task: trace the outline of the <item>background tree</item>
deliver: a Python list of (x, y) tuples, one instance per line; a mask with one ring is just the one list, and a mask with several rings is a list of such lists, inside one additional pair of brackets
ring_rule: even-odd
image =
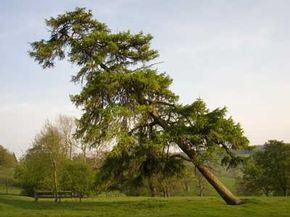
[(47, 155), (45, 155), (42, 151), (37, 148), (32, 148), (27, 151), (25, 156), (20, 160), (19, 164), (16, 169), (15, 174), (16, 179), (18, 180), (23, 190), (22, 194), (30, 196), (33, 196), (36, 189), (44, 190), (51, 189), (51, 175), (48, 169), (49, 167), (48, 165), (49, 159), (47, 159)]
[(69, 190), (73, 192), (78, 195), (80, 201), (80, 203), (82, 198), (90, 193), (93, 187), (94, 180), (95, 174), (90, 165), (81, 160), (67, 160), (65, 163), (61, 176), (60, 186), (61, 185), (63, 190)]
[(21, 161), (17, 171), (16, 176), (21, 182), (24, 189), (26, 193), (30, 195), (34, 193), (34, 190), (38, 189), (51, 190), (55, 193), (55, 201), (57, 201), (57, 195), (59, 190), (60, 174), (61, 173), (64, 161), (66, 158), (66, 146), (62, 142), (62, 136), (55, 126), (47, 122), (40, 133), (36, 137), (33, 143), (33, 147), (27, 151), (27, 153)]
[(10, 168), (14, 168), (15, 167), (17, 163), (17, 159), (14, 153), (10, 153), (7, 149), (0, 145), (0, 167)]
[(77, 141), (74, 139), (73, 135), (75, 131), (76, 126), (75, 122), (75, 118), (63, 115), (59, 115), (56, 125), (56, 126), (61, 134), (62, 138), (62, 142), (64, 146), (66, 154), (67, 154), (67, 158), (72, 159), (74, 150), (75, 149), (77, 145)]
[(16, 157), (14, 153), (10, 153), (7, 149), (0, 145), (0, 186), (1, 184), (5, 186), (5, 193), (8, 194), (9, 192), (9, 186), (13, 186), (17, 184), (15, 179), (14, 178), (14, 172), (15, 168), (17, 165), (17, 161)]
[(76, 156), (74, 155), (78, 155), (78, 157), (81, 157), (79, 152), (81, 152), (82, 158), (85, 162), (87, 158), (88, 147), (89, 148), (87, 144), (79, 139), (76, 138), (74, 134), (75, 134), (76, 130), (76, 118), (69, 116), (63, 115), (59, 115), (59, 116), (54, 125), (60, 133), (62, 138), (62, 142), (67, 156), (66, 157), (71, 160)]
[(208, 110), (203, 102), (199, 100), (189, 105), (178, 104), (178, 97), (169, 89), (172, 82), (168, 75), (156, 71), (150, 62), (158, 57), (158, 52), (150, 48), (151, 35), (141, 33), (133, 34), (126, 32), (113, 33), (106, 25), (94, 19), (91, 12), (78, 7), (76, 10), (45, 20), (50, 32), (50, 38), (46, 40), (40, 40), (31, 44), (32, 48), (30, 55), (45, 68), (54, 66), (55, 58), (63, 59), (67, 56), (69, 61), (78, 66), (79, 70), (73, 77), (73, 82), (82, 82), (83, 87), (80, 93), (72, 97), (72, 101), (83, 110), (83, 114), (78, 123), (78, 129), (77, 134), (85, 143), (97, 146), (109, 143), (131, 143), (140, 144), (140, 138), (147, 137), (151, 139), (152, 130), (162, 135), (168, 144), (177, 145), (184, 152), (197, 168), (228, 204), (240, 204), (241, 201), (232, 194), (219, 180), (203, 162), (203, 156), (219, 148), (223, 149), (228, 157), (227, 162), (233, 164), (238, 160), (229, 150), (242, 148), (246, 146), (248, 141), (244, 136), (241, 127), (230, 118), (226, 118), (226, 109)]
[(282, 141), (270, 140), (264, 145), (264, 149), (253, 154), (247, 163), (244, 169), (244, 174), (243, 178), (240, 183), (240, 187), (242, 192), (247, 194), (251, 194), (253, 195), (262, 193), (268, 196), (272, 194), (277, 195), (285, 196), (289, 195), (290, 183), (290, 144), (285, 143)]

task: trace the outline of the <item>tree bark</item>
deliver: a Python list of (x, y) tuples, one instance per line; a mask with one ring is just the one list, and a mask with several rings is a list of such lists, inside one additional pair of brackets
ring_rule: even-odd
[(151, 197), (155, 197), (155, 188), (153, 183), (152, 182), (151, 178), (149, 176), (148, 181), (148, 186), (150, 191)]
[(223, 184), (210, 170), (209, 168), (204, 165), (196, 165), (197, 168), (200, 172), (215, 189), (228, 205), (237, 205), (241, 204), (241, 200), (239, 199), (227, 188)]

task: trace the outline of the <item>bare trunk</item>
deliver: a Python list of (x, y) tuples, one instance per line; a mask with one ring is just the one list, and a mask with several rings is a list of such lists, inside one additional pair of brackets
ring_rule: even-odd
[(269, 196), (269, 190), (268, 189), (264, 189), (262, 190), (267, 197)]
[(82, 201), (82, 198), (83, 196), (81, 192), (79, 192), (79, 203), (83, 202)]
[(148, 186), (150, 191), (151, 197), (155, 197), (155, 188), (153, 183), (152, 182), (151, 178), (149, 176), (148, 181)]
[(225, 201), (228, 205), (237, 205), (241, 204), (241, 200), (239, 199), (234, 195), (232, 193), (229, 189), (224, 186), (222, 182), (211, 172), (209, 168), (204, 165), (196, 165), (197, 168), (200, 172), (215, 189), (219, 194)]
[(53, 160), (53, 168), (54, 172), (53, 170), (53, 176), (54, 188), (55, 200), (53, 201), (58, 202), (58, 191), (57, 176), (57, 168), (55, 160)]
[(169, 197), (169, 190), (167, 185), (166, 188), (166, 197)]
[(169, 197), (169, 192), (167, 184), (165, 186), (164, 185), (162, 189), (163, 195), (163, 197)]
[(86, 163), (86, 157), (87, 149), (87, 145), (86, 144), (82, 144), (81, 147), (81, 149), (83, 153), (84, 162)]
[(228, 205), (238, 205), (242, 203), (241, 200), (234, 195), (210, 170), (207, 166), (204, 165), (197, 162), (196, 161), (196, 153), (194, 149), (192, 149), (190, 144), (185, 144), (187, 143), (180, 142), (178, 143), (180, 148), (183, 150), (192, 161), (193, 163), (199, 171), (205, 178), (214, 188), (218, 193), (224, 200)]
[(186, 192), (190, 192), (190, 187), (188, 182), (186, 180), (184, 183), (184, 188)]
[(283, 189), (283, 196), (285, 196), (286, 198), (287, 194), (287, 187)]
[(6, 178), (6, 184), (5, 182), (6, 191), (7, 196), (9, 192), (8, 191), (8, 178)]
[(73, 153), (72, 148), (73, 148), (71, 143), (70, 145), (69, 143), (69, 159), (72, 160), (72, 151)]

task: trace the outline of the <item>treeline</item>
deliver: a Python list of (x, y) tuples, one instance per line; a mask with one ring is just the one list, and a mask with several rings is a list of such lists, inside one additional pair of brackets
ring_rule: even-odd
[[(27, 150), (26, 154), (18, 161), (13, 153), (0, 146), (0, 184), (6, 187), (6, 194), (10, 186), (18, 186), (22, 188), (22, 194), (32, 196), (36, 190), (52, 191), (56, 194), (60, 191), (71, 191), (80, 197), (99, 194), (120, 194), (136, 196), (180, 196), (184, 195), (189, 196), (196, 195), (200, 196), (215, 195), (212, 188), (198, 171), (194, 169), (194, 165), (187, 161), (186, 157), (175, 150), (170, 150), (169, 146), (150, 143), (136, 147), (129, 146), (126, 148), (110, 144), (106, 147), (96, 149), (79, 140), (75, 139), (74, 135), (76, 127), (75, 118), (61, 115), (55, 123), (47, 122), (33, 140), (31, 148)], [(214, 172), (230, 186), (232, 191), (242, 195), (288, 196), (290, 192), (290, 144), (270, 139), (265, 145), (253, 150), (241, 151), (241, 163), (233, 168), (215, 167)], [(224, 157), (218, 152), (207, 161), (207, 166), (215, 165)], [(124, 146), (130, 141), (124, 140)]]
[(15, 178), (14, 177), (15, 168), (17, 164), (17, 160), (15, 154), (10, 152), (1, 145), (0, 146), (0, 187), (2, 188), (2, 192), (8, 194), (10, 186), (17, 186), (17, 182)]
[(15, 171), (15, 176), (22, 191), (23, 195), (33, 196), (35, 191), (51, 191), (55, 193), (66, 190), (71, 191), (81, 197), (87, 196), (93, 194), (116, 194), (154, 196), (187, 195), (205, 195), (211, 192), (209, 186), (198, 171), (193, 172), (193, 165), (178, 158), (170, 152), (169, 147), (166, 147), (154, 144), (147, 144), (136, 149), (121, 149), (117, 146), (111, 150), (110, 145), (97, 150), (89, 147), (81, 141), (75, 139), (74, 135), (76, 124), (74, 118), (64, 116), (60, 116), (55, 123), (47, 122), (36, 136), (32, 144), (32, 146), (20, 160), (17, 165)]

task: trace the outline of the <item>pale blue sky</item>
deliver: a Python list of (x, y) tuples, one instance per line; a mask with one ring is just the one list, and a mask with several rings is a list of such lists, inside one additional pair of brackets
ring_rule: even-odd
[(289, 97), (290, 91), (290, 1), (271, 0), (210, 0), (165, 1), (157, 0), (62, 0), (41, 1), (37, 0), (0, 0), (0, 134), (0, 143), (14, 152), (19, 156), (31, 145), (31, 141), (47, 119), (54, 120), (58, 114), (76, 115), (80, 114), (70, 102), (69, 95), (79, 90), (70, 82), (70, 77), (76, 69), (68, 63), (58, 63), (55, 69), (44, 70), (34, 62), (27, 54), (29, 43), (47, 36), (44, 19), (78, 7), (85, 7), (92, 10), (97, 19), (106, 23), (114, 31), (125, 30), (129, 29), (134, 32), (143, 31), (154, 36), (152, 46), (160, 51), (160, 61), (164, 62), (159, 67), (161, 72), (165, 71), (174, 79), (173, 90), (180, 95), (182, 102), (188, 103), (199, 97), (205, 100), (210, 108), (227, 106), (230, 114), (236, 121), (240, 122), (252, 144), (262, 144), (269, 139), (277, 139), (290, 142), (290, 101)]

